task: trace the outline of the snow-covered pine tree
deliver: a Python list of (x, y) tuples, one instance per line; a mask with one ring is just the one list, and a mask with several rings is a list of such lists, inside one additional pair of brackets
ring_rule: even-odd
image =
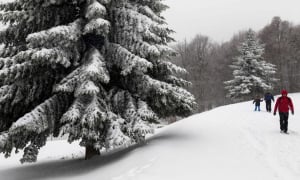
[(240, 54), (238, 57), (234, 58), (233, 64), (230, 66), (233, 70), (233, 79), (225, 82), (225, 87), (228, 91), (227, 96), (235, 100), (245, 100), (249, 98), (252, 98), (256, 95), (263, 94), (264, 91), (273, 89), (276, 80), (273, 75), (276, 73), (276, 69), (275, 65), (266, 62), (263, 57), (264, 50), (264, 46), (258, 42), (258, 41), (253, 30), (249, 29), (245, 40), (238, 49)]
[(66, 134), (70, 143), (76, 140), (80, 140), (80, 145), (86, 147), (86, 159), (102, 150), (107, 150), (140, 142), (144, 140), (146, 134), (154, 132), (152, 123), (157, 123), (159, 119), (172, 115), (186, 116), (191, 113), (196, 104), (193, 96), (182, 88), (189, 83), (173, 75), (187, 72), (183, 69), (167, 61), (176, 53), (166, 44), (173, 40), (170, 36), (171, 30), (167, 27), (164, 19), (161, 14), (167, 7), (159, 0), (37, 0), (33, 1), (17, 0), (11, 2), (0, 5), (1, 12), (0, 19), (8, 27), (0, 32), (0, 41), (3, 45), (0, 56), (0, 151), (8, 157), (14, 148), (18, 150), (25, 150), (21, 162), (32, 162), (36, 161), (39, 149), (45, 144), (50, 135), (57, 136)]

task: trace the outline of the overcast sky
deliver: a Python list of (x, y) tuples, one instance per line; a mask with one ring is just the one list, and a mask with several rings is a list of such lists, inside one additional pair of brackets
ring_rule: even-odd
[(217, 42), (224, 42), (229, 40), (236, 33), (242, 30), (251, 29), (258, 30), (269, 24), (274, 16), (280, 16), (282, 20), (287, 20), (296, 24), (300, 24), (300, 0), (165, 0), (165, 3), (171, 7), (162, 14), (166, 19), (170, 27), (177, 32), (173, 36), (177, 41), (181, 41), (185, 39), (189, 40), (197, 34), (207, 35)]

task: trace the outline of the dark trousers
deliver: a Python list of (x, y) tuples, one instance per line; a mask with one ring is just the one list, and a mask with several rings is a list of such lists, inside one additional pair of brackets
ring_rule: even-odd
[(271, 112), (271, 100), (267, 100), (266, 103), (266, 108), (267, 112)]
[(288, 119), (289, 113), (287, 112), (281, 112), (279, 113), (280, 119), (280, 127), (281, 131), (287, 132), (288, 128)]

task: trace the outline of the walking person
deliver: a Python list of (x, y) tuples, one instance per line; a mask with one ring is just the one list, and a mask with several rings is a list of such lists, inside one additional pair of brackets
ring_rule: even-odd
[(253, 101), (253, 105), (255, 102), (255, 110), (253, 111), (258, 111), (256, 110), (260, 111), (260, 102), (264, 101), (258, 96), (256, 96), (256, 97)]
[(265, 95), (264, 99), (266, 104), (266, 110), (267, 112), (271, 112), (271, 102), (273, 101), (274, 103), (274, 98), (272, 94), (269, 92), (268, 91)]
[(288, 124), (289, 110), (291, 110), (291, 113), (294, 114), (294, 109), (293, 104), (291, 98), (287, 96), (288, 92), (287, 91), (283, 89), (281, 92), (281, 94), (282, 96), (277, 99), (276, 102), (274, 109), (274, 115), (276, 115), (276, 112), (278, 108), (280, 120), (280, 127), (281, 133), (287, 133), (288, 135)]

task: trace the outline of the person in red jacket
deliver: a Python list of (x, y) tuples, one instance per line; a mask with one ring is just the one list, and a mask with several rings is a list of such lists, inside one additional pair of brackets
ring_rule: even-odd
[(282, 96), (277, 99), (276, 102), (274, 109), (274, 115), (276, 115), (276, 112), (278, 108), (280, 120), (280, 126), (281, 132), (286, 133), (288, 133), (288, 124), (289, 110), (291, 110), (291, 113), (294, 114), (294, 109), (293, 104), (291, 98), (287, 96), (288, 93), (284, 88), (281, 92)]

